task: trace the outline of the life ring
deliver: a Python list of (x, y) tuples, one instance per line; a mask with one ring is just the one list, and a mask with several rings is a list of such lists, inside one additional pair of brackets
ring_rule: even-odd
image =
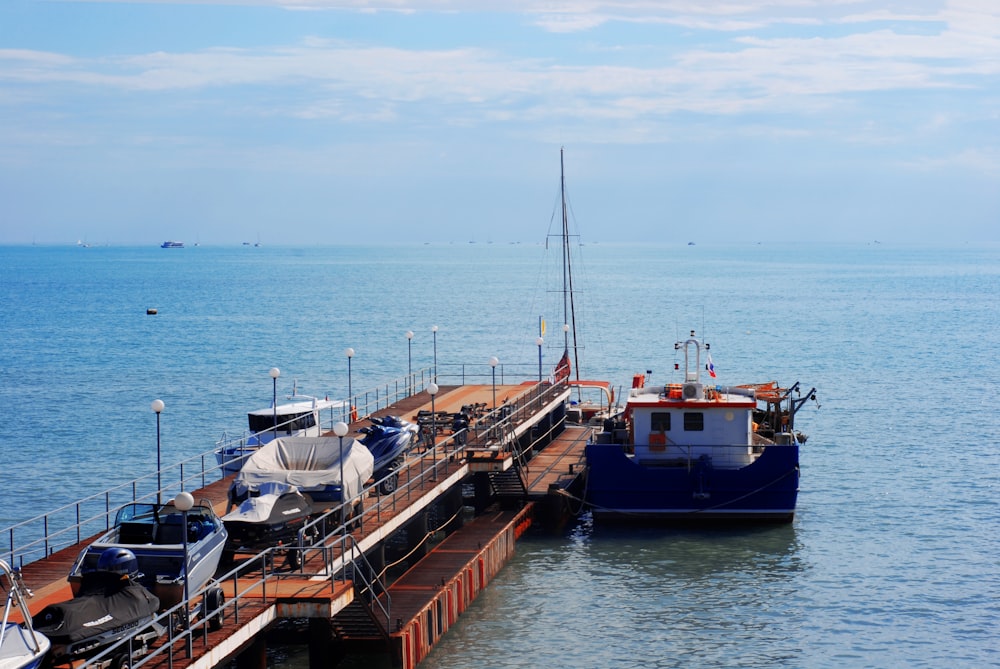
[(358, 416), (356, 406), (352, 405), (350, 414), (351, 422), (357, 422), (358, 418)]

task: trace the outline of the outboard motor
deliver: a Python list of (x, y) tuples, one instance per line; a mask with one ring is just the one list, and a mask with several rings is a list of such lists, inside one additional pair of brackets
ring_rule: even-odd
[(118, 575), (121, 578), (135, 578), (139, 577), (138, 561), (135, 555), (131, 550), (121, 547), (112, 547), (103, 551), (98, 560), (97, 567), (97, 571)]

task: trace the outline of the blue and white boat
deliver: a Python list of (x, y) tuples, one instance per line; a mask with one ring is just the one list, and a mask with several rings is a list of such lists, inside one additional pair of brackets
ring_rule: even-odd
[(328, 413), (327, 429), (331, 429), (335, 418), (343, 415), (346, 401), (322, 399), (294, 393), (288, 398), (294, 401), (248, 412), (248, 430), (238, 436), (224, 435), (216, 444), (215, 453), (217, 461), (225, 474), (237, 473), (248, 458), (262, 446), (279, 437), (317, 437), (323, 435), (323, 411)]
[[(689, 339), (675, 343), (675, 350), (683, 351), (684, 371), (682, 383), (648, 385), (644, 374), (636, 374), (623, 412), (606, 422), (586, 448), (587, 476), (587, 501), (596, 519), (613, 519), (619, 522), (666, 521), (670, 522), (743, 521), (790, 522), (794, 517), (799, 486), (799, 450), (806, 437), (794, 429), (794, 416), (808, 399), (815, 400), (815, 388), (802, 394), (797, 383), (784, 390), (776, 382), (734, 386), (714, 385), (716, 374), (709, 352), (709, 345), (696, 338), (693, 330)], [(703, 353), (710, 383), (701, 379)]]
[[(50, 648), (52, 642), (43, 634), (34, 630), (30, 613), (25, 600), (30, 594), (24, 586), (19, 572), (14, 570), (5, 562), (0, 559), (0, 574), (5, 578), (0, 584), (6, 591), (6, 599), (0, 631), (0, 669), (38, 669)], [(20, 618), (22, 622), (13, 621), (11, 613)]]
[(113, 527), (83, 550), (71, 569), (68, 579), (75, 595), (80, 595), (86, 573), (98, 571), (101, 555), (109, 548), (126, 548), (136, 556), (140, 574), (136, 579), (158, 598), (162, 609), (167, 609), (181, 602), (186, 592), (195, 593), (212, 580), (219, 565), (228, 535), (227, 530), (208, 500), (196, 503), (185, 513), (172, 501), (163, 504), (151, 503), (129, 503), (119, 510)]
[(184, 243), (180, 241), (167, 240), (169, 241), (165, 241), (161, 244), (161, 248), (169, 249), (176, 248), (184, 248)]

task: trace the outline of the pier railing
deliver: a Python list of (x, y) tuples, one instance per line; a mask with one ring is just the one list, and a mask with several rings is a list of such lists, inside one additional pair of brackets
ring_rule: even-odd
[[(215, 459), (217, 447), (161, 469), (159, 476), (153, 472), (94, 494), (6, 528), (3, 532), (1, 558), (17, 568), (107, 531), (112, 527), (118, 509), (128, 503), (171, 499), (178, 492), (202, 488), (224, 476), (225, 472)], [(508, 425), (516, 425), (558, 393), (563, 386), (543, 383), (509, 403), (500, 406), (483, 416), (466, 430), (455, 434), (419, 456), (433, 463), (426, 474), (436, 476), (441, 466), (434, 458), (446, 459), (469, 447), (492, 447)], [(409, 377), (375, 387), (354, 396), (357, 415), (363, 417), (424, 389), (433, 380), (433, 369), (426, 368)], [(491, 370), (482, 372), (483, 365), (456, 365), (449, 373), (442, 364), (439, 368), (439, 380), (451, 380), (453, 371), (465, 380), (492, 377)], [(332, 430), (334, 419), (350, 422), (350, 417), (333, 415), (329, 424), (321, 425), (324, 431)], [(503, 381), (513, 368), (526, 369), (531, 365), (510, 366), (499, 372)], [(442, 424), (436, 428), (440, 431), (449, 426)], [(164, 488), (157, 491), (158, 479)]]
[[(295, 570), (289, 570), (285, 565), (288, 561), (287, 551), (296, 549), (268, 548), (195, 592), (189, 593), (188, 599), (159, 614), (152, 622), (165, 628), (165, 639), (149, 652), (139, 657), (137, 635), (128, 636), (77, 665), (76, 669), (87, 667), (102, 667), (125, 655), (135, 658), (125, 666), (137, 668), (151, 662), (161, 663), (165, 660), (168, 666), (195, 656), (196, 643), (204, 653), (210, 648), (208, 632), (225, 624), (240, 626), (278, 602), (279, 582), (288, 579), (327, 580), (335, 591), (338, 584), (352, 583), (356, 592), (371, 591), (373, 587), (367, 576), (373, 569), (356, 545), (353, 536), (348, 535), (334, 539), (329, 545), (303, 549), (298, 562), (301, 566)], [(329, 570), (331, 552), (351, 556), (351, 560), (343, 562), (338, 570)], [(208, 591), (226, 584), (233, 597), (212, 600)], [(139, 634), (149, 626), (143, 626)]]
[[(357, 528), (364, 534), (367, 523), (377, 524), (413, 502), (463, 466), (467, 449), (507, 449), (517, 426), (558, 399), (566, 389), (566, 384), (542, 383), (525, 387), (525, 392), (479, 417), (472, 425), (439, 439), (434, 439), (408, 454), (394, 493), (368, 498), (371, 488), (378, 490), (382, 481), (376, 481), (358, 495), (366, 502), (360, 514), (345, 519), (344, 509), (353, 507), (358, 497), (332, 509), (302, 528), (294, 545), (265, 549), (188, 597), (155, 620), (166, 629), (167, 638), (148, 654), (139, 657), (133, 653), (141, 641), (133, 635), (87, 660), (83, 666), (96, 666), (129, 652), (135, 668), (165, 656), (171, 667), (175, 658), (191, 656), (195, 642), (209, 647), (206, 631), (216, 628), (225, 619), (239, 625), (241, 620), (276, 602), (277, 582), (289, 578), (330, 579), (332, 587), (349, 580), (386, 630), (390, 631), (391, 607), (384, 569), (377, 573), (359, 548), (350, 530)], [(130, 502), (170, 498), (178, 492), (206, 486), (223, 475), (213, 449), (155, 472), (8, 528), (9, 550), (3, 554), (11, 564), (22, 565), (111, 529), (118, 508)], [(362, 405), (375, 411), (421, 389), (434, 377), (422, 375), (420, 386), (406, 382), (403, 396), (387, 385), (370, 394), (373, 403)], [(208, 590), (231, 582), (231, 598), (217, 598), (210, 610)], [(33, 530), (41, 536), (19, 543), (17, 539)], [(428, 538), (456, 520), (451, 517), (439, 528), (429, 529)], [(167, 482), (162, 490), (155, 489), (159, 479)], [(454, 427), (442, 424), (438, 433)], [(191, 602), (199, 602), (197, 610), (191, 608)], [(298, 553), (293, 561), (288, 553)]]

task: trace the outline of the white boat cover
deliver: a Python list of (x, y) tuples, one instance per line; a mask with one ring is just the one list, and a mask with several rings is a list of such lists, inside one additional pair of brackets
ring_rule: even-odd
[(337, 437), (283, 437), (271, 441), (249, 456), (236, 478), (234, 486), (244, 485), (250, 490), (260, 490), (261, 485), (276, 482), (292, 485), (302, 492), (320, 491), (332, 486), (343, 486), (344, 496), (348, 499), (358, 495), (373, 472), (374, 458), (365, 446), (353, 438), (343, 438), (343, 485), (341, 481), (341, 440)]
[[(296, 493), (295, 497), (289, 499), (293, 500), (292, 507), (297, 501), (301, 506), (302, 511), (296, 515), (306, 515), (311, 504), (302, 497), (300, 492), (296, 486), (281, 482), (272, 481), (258, 485), (257, 496), (249, 497), (245, 500), (234, 510), (223, 516), (222, 521), (227, 522), (239, 522), (259, 524), (268, 522), (282, 496), (288, 493)], [(281, 512), (293, 512), (301, 510), (284, 508)]]

